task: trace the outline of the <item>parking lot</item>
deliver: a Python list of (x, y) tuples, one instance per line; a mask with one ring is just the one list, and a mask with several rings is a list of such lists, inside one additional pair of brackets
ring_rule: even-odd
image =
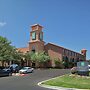
[(49, 90), (45, 88), (43, 88), (38, 86), (37, 83), (44, 80), (49, 79), (53, 77), (59, 76), (70, 72), (70, 70), (66, 70), (62, 69), (63, 70), (59, 69), (41, 69), (43, 70), (38, 69), (36, 70), (33, 71), (35, 72), (23, 75), (15, 75), (7, 77), (1, 77), (0, 80), (0, 90)]

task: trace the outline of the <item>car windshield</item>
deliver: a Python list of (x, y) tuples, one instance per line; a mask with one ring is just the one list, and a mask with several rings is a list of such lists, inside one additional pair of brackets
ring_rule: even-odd
[(17, 64), (13, 64), (9, 66), (15, 68), (19, 66)]

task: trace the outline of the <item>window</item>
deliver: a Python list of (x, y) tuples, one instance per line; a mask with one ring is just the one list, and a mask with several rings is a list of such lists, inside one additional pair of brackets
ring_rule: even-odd
[(63, 54), (66, 55), (66, 51), (67, 50), (63, 49)]
[(43, 39), (43, 34), (44, 33), (40, 32), (39, 37), (42, 42)]
[(76, 54), (75, 52), (75, 56), (76, 58)]
[(75, 53), (74, 51), (74, 55), (75, 57)]
[(71, 57), (72, 56), (72, 52), (70, 52)]
[(68, 57), (70, 54), (69, 55), (70, 51), (68, 51), (68, 52)]
[(36, 32), (33, 32), (32, 35), (32, 40), (36, 40)]
[(35, 52), (35, 46), (32, 46), (32, 52), (36, 53)]

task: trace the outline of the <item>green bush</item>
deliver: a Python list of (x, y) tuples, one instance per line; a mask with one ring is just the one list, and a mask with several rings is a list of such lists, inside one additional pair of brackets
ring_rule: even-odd
[(60, 69), (64, 68), (64, 67), (61, 61), (59, 60), (61, 59), (57, 59), (55, 58), (54, 62), (55, 60), (55, 68), (62, 68)]

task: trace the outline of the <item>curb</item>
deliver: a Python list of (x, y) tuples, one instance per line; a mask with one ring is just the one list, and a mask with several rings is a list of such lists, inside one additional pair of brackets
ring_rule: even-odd
[[(57, 78), (56, 76), (55, 78), (53, 78), (39, 82), (37, 85), (41, 87), (50, 89), (59, 90), (90, 90), (88, 89), (83, 89), (71, 88), (65, 88), (63, 87), (53, 86), (42, 84), (43, 83), (50, 80)], [(63, 75), (59, 77), (65, 76)]]

